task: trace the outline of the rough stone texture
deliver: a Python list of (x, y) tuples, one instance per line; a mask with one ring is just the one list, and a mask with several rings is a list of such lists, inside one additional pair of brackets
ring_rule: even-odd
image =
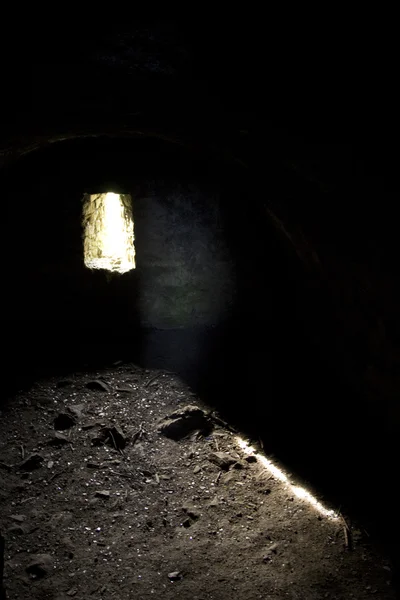
[(199, 431), (203, 433), (209, 432), (212, 428), (211, 424), (207, 418), (203, 410), (193, 405), (188, 405), (165, 417), (158, 427), (160, 433), (169, 438), (176, 440), (182, 439), (195, 431)]
[[(52, 321), (74, 325), (87, 319), (81, 306), (91, 306), (92, 318), (86, 325), (100, 333), (110, 328), (117, 334), (124, 330), (128, 336), (134, 323), (142, 327), (166, 329), (215, 325), (232, 314), (237, 290), (234, 259), (225, 231), (226, 205), (233, 199), (228, 191), (213, 185), (213, 172), (202, 172), (202, 165), (186, 157), (182, 150), (171, 152), (163, 145), (126, 143), (127, 157), (121, 165), (115, 156), (118, 144), (105, 142), (97, 162), (98, 168), (91, 171), (90, 155), (98, 156), (98, 148), (92, 143), (57, 147), (53, 156), (54, 168), (49, 171), (46, 188), (42, 183), (39, 163), (47, 157), (31, 155), (21, 165), (26, 177), (26, 188), (11, 192), (10, 199), (19, 200), (9, 206), (8, 215), (11, 231), (18, 217), (25, 242), (12, 249), (18, 262), (29, 253), (30, 259), (25, 271), (30, 280), (35, 281), (36, 293), (28, 305), (22, 292), (24, 285), (17, 272), (10, 274), (10, 280), (14, 280), (14, 288), (7, 299), (10, 315), (22, 315), (27, 322)], [(62, 184), (62, 176), (57, 170), (58, 161), (68, 160), (77, 178), (87, 179), (94, 187), (107, 186), (106, 182), (100, 183), (103, 172), (121, 170), (124, 174), (121, 185), (130, 192), (135, 230), (136, 270), (108, 279), (105, 272), (84, 268), (84, 229), (81, 225), (83, 209), (84, 224), (99, 229), (102, 221), (89, 222), (97, 208), (90, 204), (87, 195), (82, 208), (82, 187), (73, 182), (69, 189), (61, 190), (54, 205), (54, 189)], [(40, 206), (27, 200), (33, 197), (41, 197)], [(251, 251), (243, 247), (243, 257), (249, 257)], [(130, 173), (131, 164), (137, 164), (137, 172)], [(63, 224), (61, 229), (52, 227), (58, 220)], [(123, 196), (127, 202), (125, 211), (129, 217), (128, 197)], [(187, 177), (186, 168), (192, 169), (192, 176)], [(245, 222), (245, 215), (237, 215), (237, 219)], [(37, 225), (35, 230), (30, 226), (34, 220)]]
[(26, 569), (27, 573), (34, 579), (40, 579), (46, 577), (50, 575), (53, 569), (54, 559), (48, 554), (39, 554), (32, 556), (30, 561)]
[(99, 194), (85, 194), (83, 208), (84, 248), (83, 247), (85, 264), (89, 268), (101, 268), (122, 273), (135, 268), (135, 258), (134, 239), (132, 219), (132, 205), (130, 196), (126, 194), (119, 195), (120, 205), (120, 218), (121, 228), (118, 234), (118, 238), (124, 241), (123, 248), (123, 256), (108, 255), (107, 248), (103, 247), (104, 235), (107, 229), (107, 219), (105, 199), (105, 193)]
[(157, 182), (147, 184), (146, 196), (136, 198), (135, 209), (137, 224), (137, 242), (141, 283), (139, 306), (143, 325), (147, 327), (168, 328), (217, 324), (223, 318), (229, 315), (234, 304), (235, 286), (232, 258), (224, 238), (219, 196), (209, 193), (194, 185), (176, 185), (166, 188)]

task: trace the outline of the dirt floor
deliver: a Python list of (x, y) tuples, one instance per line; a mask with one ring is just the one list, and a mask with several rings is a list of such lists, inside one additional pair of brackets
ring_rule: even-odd
[(351, 525), (341, 515), (323, 514), (296, 488), (302, 483), (286, 479), (257, 451), (246, 450), (238, 435), (209, 408), (204, 406), (178, 377), (168, 372), (143, 370), (134, 365), (116, 364), (109, 369), (43, 380), (15, 396), (2, 408), (0, 426), (0, 530), (5, 540), (4, 581), (8, 599), (29, 600), (40, 599), (57, 600), (177, 598), (190, 600), (323, 599), (395, 599), (389, 563), (373, 545), (366, 532)]

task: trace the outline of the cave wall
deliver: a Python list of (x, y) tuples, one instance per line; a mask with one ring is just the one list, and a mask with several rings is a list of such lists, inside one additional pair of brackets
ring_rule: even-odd
[(162, 187), (155, 180), (144, 196), (135, 198), (135, 205), (138, 264), (138, 273), (140, 280), (138, 305), (142, 326), (160, 329), (215, 325), (228, 318), (233, 309), (236, 290), (233, 260), (225, 238), (224, 222), (220, 206), (222, 200), (221, 193), (202, 190), (193, 183), (187, 186), (176, 183)]
[[(265, 268), (265, 258), (255, 231), (258, 226), (246, 199), (246, 182), (235, 172), (197, 154), (152, 141), (96, 139), (57, 143), (42, 151), (29, 154), (8, 171), (4, 179), (3, 204), (5, 208), (4, 250), (11, 259), (5, 264), (3, 324), (8, 322), (9, 342), (15, 350), (14, 356), (42, 353), (63, 356), (91, 343), (103, 348), (109, 343), (134, 349), (143, 342), (143, 330), (197, 330), (219, 328), (232, 320), (245, 321), (249, 302), (263, 319), (268, 292), (259, 290), (261, 268)], [(87, 269), (83, 264), (82, 215), (84, 193), (112, 190), (131, 194), (135, 231), (136, 269), (122, 275)], [(174, 351), (174, 355), (190, 353), (191, 341), (186, 339), (184, 346)], [(168, 348), (157, 351), (165, 356), (169, 352)]]
[[(6, 269), (8, 318), (22, 322), (42, 324), (45, 329), (53, 322), (58, 328), (69, 328), (78, 323), (82, 331), (100, 328), (104, 331), (116, 327), (127, 329), (132, 325), (161, 329), (216, 325), (232, 313), (236, 288), (233, 258), (228, 246), (225, 229), (224, 202), (235, 203), (235, 197), (226, 198), (227, 190), (206, 173), (186, 174), (187, 160), (183, 166), (169, 159), (167, 172), (160, 172), (160, 157), (156, 151), (147, 157), (146, 172), (142, 173), (133, 156), (125, 153), (123, 167), (111, 154), (109, 148), (103, 152), (96, 150), (96, 164), (88, 166), (82, 154), (86, 145), (63, 148), (62, 144), (48, 156), (29, 158), (19, 166), (9, 183), (9, 192), (4, 201), (7, 206), (8, 253), (13, 257)], [(110, 189), (107, 185), (122, 184), (125, 192), (132, 194), (137, 258), (137, 269), (126, 274), (109, 277), (106, 272), (90, 271), (83, 266), (82, 219), (82, 201), (91, 184), (104, 187), (95, 187), (93, 191)], [(105, 173), (111, 173), (114, 184), (108, 178), (101, 179)], [(114, 175), (117, 166), (120, 175)]]

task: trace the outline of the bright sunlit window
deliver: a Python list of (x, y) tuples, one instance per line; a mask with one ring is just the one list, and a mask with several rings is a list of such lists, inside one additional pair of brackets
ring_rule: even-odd
[(106, 193), (85, 195), (83, 211), (84, 243), (84, 260), (85, 266), (91, 269), (104, 269), (115, 272), (124, 273), (135, 268), (134, 227), (132, 213), (132, 204), (130, 195), (108, 192)]

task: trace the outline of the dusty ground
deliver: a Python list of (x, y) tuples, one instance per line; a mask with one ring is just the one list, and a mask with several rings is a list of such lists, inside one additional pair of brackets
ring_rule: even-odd
[[(20, 393), (2, 409), (0, 428), (0, 529), (5, 539), (5, 584), (9, 599), (28, 600), (41, 599), (56, 600), (178, 598), (192, 600), (255, 599), (394, 599), (390, 567), (362, 530), (351, 527), (345, 536), (343, 518), (331, 519), (294, 495), (291, 487), (269, 471), (259, 458), (249, 459), (237, 442), (237, 433), (212, 418), (213, 432), (203, 435), (195, 431), (178, 442), (163, 436), (157, 428), (161, 419), (191, 403), (209, 411), (176, 376), (162, 371), (144, 371), (133, 365), (115, 365), (107, 371), (73, 374), (67, 379), (50, 379), (36, 383), (31, 389)], [(233, 463), (222, 470), (215, 462), (215, 452), (227, 453)]]

